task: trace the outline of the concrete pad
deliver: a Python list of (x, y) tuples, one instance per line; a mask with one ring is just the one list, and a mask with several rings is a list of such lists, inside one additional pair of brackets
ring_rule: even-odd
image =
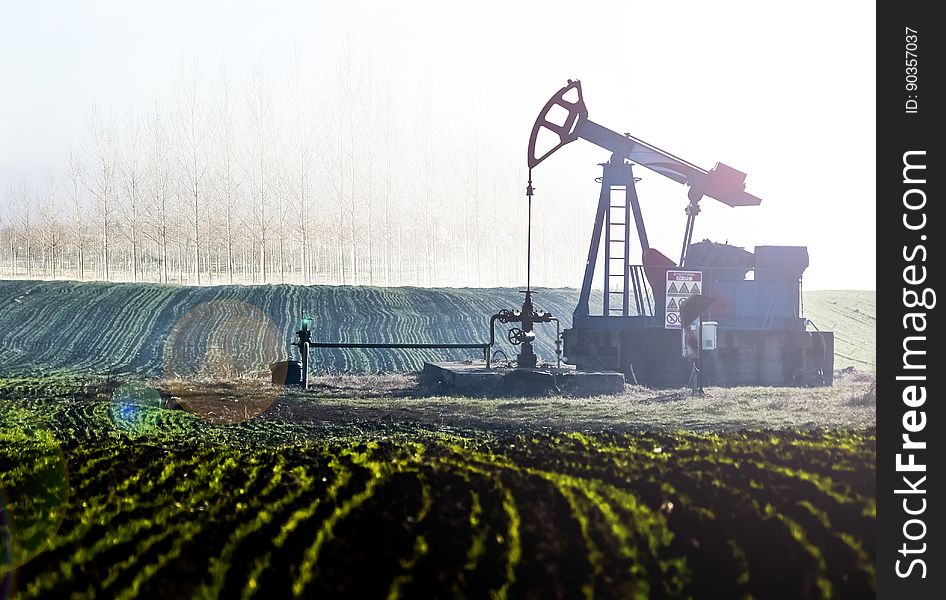
[(625, 385), (624, 375), (616, 372), (602, 371), (578, 371), (573, 367), (542, 367), (533, 369), (485, 368), (485, 364), (452, 362), (438, 363), (425, 363), (420, 380), (425, 385), (451, 393), (481, 396), (489, 395), (544, 396), (558, 393), (585, 396), (623, 393)]
[(496, 393), (501, 384), (504, 371), (497, 369), (487, 369), (483, 366), (461, 363), (425, 363), (421, 375), (421, 382), (425, 385), (432, 387), (463, 394), (479, 395)]
[(584, 395), (602, 395), (623, 393), (625, 386), (625, 377), (622, 373), (604, 371), (600, 372), (575, 371), (562, 374), (558, 379), (559, 387), (563, 392)]

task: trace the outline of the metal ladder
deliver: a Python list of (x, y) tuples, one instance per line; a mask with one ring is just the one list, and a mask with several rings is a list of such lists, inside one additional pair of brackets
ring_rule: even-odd
[[(606, 216), (605, 239), (605, 287), (603, 312), (604, 316), (629, 316), (629, 293), (631, 288), (629, 279), (630, 247), (629, 241), (630, 229), (630, 210), (626, 187), (613, 185), (610, 189), (611, 196)], [(614, 204), (615, 195), (624, 195), (624, 203)], [(617, 302), (612, 302), (612, 297), (616, 297)]]
[[(638, 179), (633, 176), (630, 164), (623, 164), (619, 177), (605, 177), (603, 183), (607, 183), (607, 191), (601, 191), (608, 194), (604, 228), (605, 242), (603, 316), (620, 316), (643, 315), (649, 312), (650, 299), (646, 293), (646, 288), (642, 270), (632, 267), (630, 260), (630, 242), (632, 219), (636, 226), (641, 247), (646, 248), (648, 244), (634, 184)], [(636, 311), (630, 313), (630, 302), (632, 293)], [(612, 298), (618, 301), (612, 303)]]
[[(633, 176), (632, 164), (624, 162), (624, 157), (614, 154), (610, 162), (600, 164), (603, 168), (603, 175), (595, 180), (601, 185), (597, 211), (579, 301), (574, 312), (574, 318), (589, 316), (589, 302), (593, 281), (596, 277), (600, 246), (604, 246), (603, 316), (642, 316), (650, 302), (642, 269), (632, 267), (630, 263), (631, 221), (635, 226), (642, 251), (649, 248), (635, 185), (639, 179)], [(631, 297), (633, 293), (636, 312), (631, 312)]]

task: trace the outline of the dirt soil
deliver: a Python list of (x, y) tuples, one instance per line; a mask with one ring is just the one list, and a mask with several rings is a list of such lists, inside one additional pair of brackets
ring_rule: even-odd
[(703, 394), (694, 394), (688, 389), (657, 389), (628, 385), (621, 395), (575, 397), (551, 395), (542, 397), (468, 397), (444, 396), (439, 390), (422, 387), (415, 375), (336, 375), (311, 377), (309, 389), (285, 388), (250, 380), (224, 384), (210, 381), (170, 382), (151, 382), (170, 405), (177, 405), (215, 424), (231, 424), (258, 417), (283, 421), (336, 425), (392, 421), (434, 426), (521, 432), (549, 430), (656, 430), (723, 431), (747, 429), (775, 429), (866, 428), (875, 425), (874, 375), (850, 370), (838, 374), (834, 387), (792, 388), (757, 387), (705, 388)]

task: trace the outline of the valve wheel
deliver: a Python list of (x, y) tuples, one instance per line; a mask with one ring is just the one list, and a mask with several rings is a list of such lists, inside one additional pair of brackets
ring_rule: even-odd
[(522, 343), (522, 337), (523, 333), (521, 329), (517, 328), (511, 328), (508, 332), (507, 337), (508, 341), (514, 345), (518, 345)]

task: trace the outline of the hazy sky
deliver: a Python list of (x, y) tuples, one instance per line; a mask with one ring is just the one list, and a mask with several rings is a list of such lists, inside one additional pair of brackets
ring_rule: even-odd
[[(747, 190), (763, 199), (760, 207), (733, 209), (705, 198), (693, 239), (708, 238), (747, 247), (766, 244), (808, 245), (812, 263), (805, 275), (806, 289), (874, 289), (875, 283), (875, 7), (873, 2), (804, 1), (787, 3), (743, 2), (418, 2), (186, 1), (138, 2), (126, 0), (19, 2), (1, 0), (0, 68), (5, 86), (0, 99), (0, 186), (62, 166), (66, 149), (81, 142), (92, 105), (117, 115), (146, 110), (156, 99), (171, 95), (176, 71), (182, 63), (197, 60), (205, 71), (215, 74), (225, 62), (237, 78), (259, 63), (275, 83), (288, 78), (290, 58), (298, 54), (316, 77), (330, 73), (344, 41), (391, 85), (391, 100), (409, 111), (418, 109), (417, 97), (426, 95), (455, 136), (446, 136), (459, 152), (473, 140), (497, 162), (525, 173), (526, 146), (532, 123), (546, 100), (570, 78), (581, 80), (592, 121), (628, 133), (708, 169), (718, 160), (747, 173)], [(578, 140), (535, 169), (536, 220), (547, 211), (594, 211), (600, 163), (608, 153)], [(684, 225), (685, 188), (639, 168), (641, 200), (652, 243), (676, 259)], [(510, 214), (521, 214), (524, 200), (520, 190), (510, 190)]]

